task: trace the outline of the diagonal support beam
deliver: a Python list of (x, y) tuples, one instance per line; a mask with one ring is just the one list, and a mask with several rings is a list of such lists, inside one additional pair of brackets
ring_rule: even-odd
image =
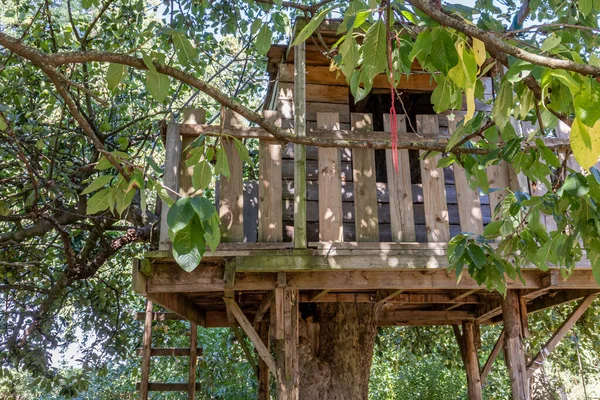
[(233, 315), (256, 348), (260, 356), (267, 365), (275, 377), (276, 366), (275, 361), (268, 350), (260, 337), (250, 322), (236, 303), (234, 299), (225, 297), (222, 299), (225, 301), (227, 308)]
[(490, 354), (481, 371), (481, 381), (482, 385), (484, 384), (487, 376), (491, 370), (494, 362), (498, 355), (502, 349), (504, 342), (504, 334), (505, 336), (504, 329), (500, 335), (495, 344)]
[(589, 307), (598, 295), (595, 294), (585, 297), (567, 318), (554, 334), (531, 361), (527, 368), (527, 373), (530, 378), (535, 370), (539, 369), (547, 357), (554, 349), (582, 315)]

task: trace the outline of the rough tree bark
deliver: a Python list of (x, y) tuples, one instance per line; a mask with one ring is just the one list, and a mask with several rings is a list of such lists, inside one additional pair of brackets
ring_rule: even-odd
[(368, 387), (374, 342), (377, 334), (377, 319), (381, 307), (374, 304), (360, 303), (323, 303), (318, 305), (314, 315), (303, 320), (299, 348), (300, 390), (300, 399), (331, 400), (365, 400), (368, 396)]

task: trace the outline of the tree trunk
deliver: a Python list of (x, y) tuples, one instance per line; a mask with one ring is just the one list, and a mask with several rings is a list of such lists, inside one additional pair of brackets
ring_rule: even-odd
[(299, 351), (300, 387), (300, 399), (331, 400), (335, 399), (354, 400), (363, 400), (368, 398), (368, 388), (374, 343), (377, 333), (377, 321), (380, 307), (374, 304), (362, 303), (321, 303), (316, 306), (316, 311), (309, 316), (305, 315), (301, 323), (301, 329)]

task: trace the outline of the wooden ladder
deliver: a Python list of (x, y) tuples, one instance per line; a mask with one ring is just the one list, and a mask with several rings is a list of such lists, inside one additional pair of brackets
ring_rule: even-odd
[[(135, 319), (144, 319), (143, 347), (137, 350), (137, 354), (142, 356), (141, 381), (137, 383), (136, 388), (140, 393), (140, 400), (147, 400), (149, 391), (178, 391), (180, 392), (187, 391), (189, 400), (195, 399), (195, 393), (200, 387), (200, 383), (196, 382), (196, 372), (197, 356), (202, 354), (202, 349), (197, 347), (197, 324), (194, 322), (190, 322), (190, 348), (152, 348), (152, 321), (182, 320), (182, 318), (172, 313), (157, 313), (153, 312), (153, 302), (147, 299), (145, 313), (138, 313)], [(189, 374), (187, 383), (163, 383), (149, 382), (150, 369), (152, 356), (185, 356), (189, 357)]]

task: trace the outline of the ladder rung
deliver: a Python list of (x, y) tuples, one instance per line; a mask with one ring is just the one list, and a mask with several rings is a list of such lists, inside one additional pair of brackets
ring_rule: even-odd
[[(190, 356), (190, 348), (151, 348), (151, 356)], [(143, 349), (139, 347), (136, 351), (138, 356), (143, 356)], [(198, 356), (202, 355), (202, 348), (197, 348), (197, 354)]]
[[(154, 312), (153, 315), (153, 320), (156, 321), (161, 321), (172, 320), (176, 321), (178, 320), (181, 321), (185, 319), (183, 318), (178, 315), (174, 313), (168, 312)], [(135, 319), (141, 321), (145, 320), (145, 312), (136, 312), (135, 315)]]
[[(159, 391), (163, 392), (170, 391), (174, 392), (177, 391), (188, 391), (188, 383), (161, 383), (149, 382), (149, 391)], [(196, 390), (199, 391), (201, 387), (200, 383), (196, 382)], [(140, 381), (136, 385), (136, 390), (139, 390), (140, 386)]]

